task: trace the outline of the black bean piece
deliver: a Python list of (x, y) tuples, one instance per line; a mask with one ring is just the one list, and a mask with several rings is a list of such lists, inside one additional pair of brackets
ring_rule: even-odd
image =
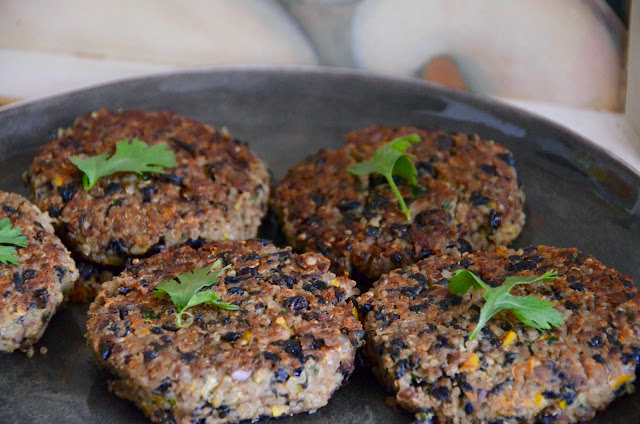
[(73, 197), (77, 189), (77, 188), (74, 184), (70, 184), (70, 185), (58, 187), (57, 191), (62, 198), (63, 202), (66, 203), (70, 201)]
[(486, 204), (489, 202), (488, 199), (483, 196), (478, 192), (475, 192), (470, 195), (469, 200), (473, 206), (478, 206)]
[(324, 204), (325, 196), (318, 192), (315, 192), (311, 194), (311, 196), (312, 200), (318, 205)]
[(368, 226), (367, 226), (365, 230), (365, 232), (366, 236), (375, 237), (379, 235), (380, 234), (380, 230), (378, 227)]
[(101, 351), (101, 356), (102, 360), (106, 360), (111, 354), (111, 343), (109, 342), (103, 342), (100, 349)]
[(227, 276), (225, 279), (225, 283), (228, 284), (233, 284), (237, 283), (241, 280), (239, 277), (233, 276)]
[(12, 279), (15, 287), (18, 292), (20, 293), (24, 293), (23, 281), (22, 280), (19, 273), (15, 272)]
[(161, 326), (161, 328), (167, 331), (173, 332), (177, 332), (179, 329), (180, 328), (170, 325), (165, 324)]
[(2, 209), (5, 212), (12, 213), (16, 211), (16, 209), (8, 205), (4, 205), (3, 204)]
[(35, 278), (37, 276), (37, 272), (33, 269), (28, 269), (24, 271), (23, 270), (22, 276), (22, 278), (21, 276), (23, 282), (26, 282), (30, 280)]
[(121, 189), (121, 185), (117, 183), (111, 183), (107, 185), (104, 190), (105, 195), (110, 195), (120, 190)]
[(605, 359), (599, 354), (595, 354), (594, 356), (593, 354), (593, 358), (597, 363), (604, 364), (606, 363)]
[(430, 163), (424, 162), (419, 162), (415, 164), (416, 170), (420, 175), (424, 175), (426, 176), (433, 177), (435, 174), (435, 168)]
[(186, 353), (181, 354), (180, 358), (183, 363), (188, 364), (194, 362), (197, 357), (198, 356), (194, 353), (190, 352), (186, 352)]
[(299, 377), (302, 373), (304, 371), (304, 367), (300, 367), (295, 369), (293, 374), (295, 377)]
[(458, 251), (461, 253), (466, 253), (471, 252), (472, 248), (470, 244), (467, 240), (463, 239), (458, 239), (457, 242), (458, 247)]
[(283, 351), (284, 351), (302, 363), (306, 363), (306, 359), (303, 354), (302, 349), (301, 343), (299, 341), (291, 339), (279, 343), (282, 347)]
[(108, 244), (107, 249), (108, 250), (112, 252), (118, 256), (127, 256), (127, 254), (124, 250), (123, 244), (120, 240), (112, 239), (111, 239)]
[(119, 317), (122, 321), (123, 320), (125, 319), (129, 312), (129, 311), (125, 305), (121, 305), (118, 307)]
[(228, 332), (221, 336), (221, 339), (225, 341), (232, 342), (240, 338), (240, 334), (237, 332)]
[(172, 383), (172, 380), (169, 378), (165, 378), (163, 381), (154, 391), (158, 393), (164, 393), (168, 390)]
[(156, 358), (157, 356), (157, 352), (153, 350), (147, 349), (145, 349), (143, 354), (145, 362), (148, 362)]
[(515, 160), (511, 152), (508, 153), (502, 153), (497, 155), (498, 157), (510, 166), (516, 169), (516, 165)]
[(352, 210), (357, 209), (361, 207), (361, 203), (357, 200), (349, 199), (343, 199), (338, 203), (338, 207), (340, 211), (345, 212)]
[(445, 386), (433, 386), (430, 391), (432, 396), (438, 400), (442, 402), (449, 401), (450, 393), (449, 389)]
[(513, 364), (518, 355), (516, 353), (512, 352), (507, 352), (505, 355), (505, 359), (503, 363), (504, 366), (507, 366)]
[(392, 256), (393, 261), (399, 263), (403, 261), (404, 257), (401, 253), (394, 253)]
[(235, 295), (241, 295), (244, 293), (244, 289), (240, 287), (233, 287), (228, 290), (229, 295), (230, 294)]
[(161, 176), (161, 180), (169, 184), (176, 185), (181, 185), (182, 183), (183, 177), (175, 175), (176, 174), (164, 174)]
[(568, 300), (564, 302), (564, 306), (568, 309), (575, 311), (577, 311), (579, 308), (580, 307), (573, 302)]
[(463, 298), (460, 296), (456, 294), (454, 294), (449, 296), (449, 302), (452, 306), (456, 306), (462, 303)]
[(403, 377), (407, 370), (407, 368), (410, 364), (408, 359), (402, 359), (396, 363), (395, 370), (395, 375), (396, 379), (399, 379)]
[(275, 371), (274, 376), (276, 382), (284, 382), (288, 380), (289, 376), (289, 375), (283, 368), (279, 368), (279, 369)]
[(497, 174), (495, 168), (491, 165), (484, 164), (480, 166), (480, 170), (481, 170), (485, 173), (490, 176), (496, 176)]
[(123, 286), (118, 289), (118, 293), (122, 295), (125, 295), (132, 291), (132, 288), (124, 286)]
[(466, 402), (464, 408), (465, 413), (468, 415), (469, 415), (473, 414), (474, 410), (474, 406), (470, 402)]
[(501, 224), (501, 218), (498, 212), (494, 209), (492, 209), (489, 215), (489, 224), (490, 228), (494, 229), (494, 230), (498, 228)]
[(160, 335), (165, 333), (164, 332), (161, 328), (154, 326), (151, 330), (152, 333)]
[(575, 400), (577, 396), (576, 392), (571, 391), (567, 391), (569, 392), (565, 392), (562, 396), (562, 399), (569, 405), (571, 405)]
[(428, 308), (430, 304), (427, 302), (424, 303), (410, 306), (409, 309), (410, 311), (418, 313)]
[(193, 239), (189, 238), (187, 241), (187, 245), (193, 249), (196, 250), (200, 249), (205, 243), (203, 239), (199, 237), (197, 239)]
[(281, 358), (276, 354), (269, 352), (264, 352), (263, 355), (266, 360), (269, 360), (276, 363), (279, 362), (280, 362)]
[(303, 297), (301, 296), (295, 296), (285, 300), (283, 303), (283, 306), (288, 309), (297, 310), (304, 309), (308, 307), (309, 305), (308, 301)]
[(62, 209), (53, 205), (52, 205), (48, 208), (48, 212), (49, 214), (52, 218), (56, 218), (60, 216), (62, 211)]
[(557, 420), (557, 416), (555, 415), (545, 414), (547, 415), (543, 415), (540, 420), (540, 424), (554, 424)]
[(594, 336), (588, 343), (588, 345), (592, 348), (602, 347), (602, 342), (603, 344), (602, 338), (599, 336)]
[(143, 195), (143, 203), (149, 203), (151, 200), (152, 196), (156, 193), (156, 189), (153, 187), (146, 187), (141, 190)]
[(454, 143), (454, 141), (450, 136), (446, 135), (440, 135), (436, 138), (437, 148), (440, 150), (449, 150), (453, 147)]

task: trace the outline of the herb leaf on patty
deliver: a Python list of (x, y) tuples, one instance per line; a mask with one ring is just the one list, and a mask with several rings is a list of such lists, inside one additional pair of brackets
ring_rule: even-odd
[(402, 211), (406, 216), (408, 221), (411, 221), (411, 216), (406, 204), (392, 177), (396, 175), (408, 180), (412, 185), (417, 186), (417, 181), (416, 177), (417, 173), (416, 169), (411, 159), (415, 156), (403, 152), (414, 143), (421, 142), (421, 138), (416, 134), (411, 134), (406, 136), (397, 138), (387, 143), (376, 150), (372, 159), (355, 164), (348, 169), (350, 173), (361, 176), (373, 173), (377, 173), (383, 175), (397, 198)]
[(164, 168), (173, 168), (177, 166), (173, 152), (169, 150), (167, 143), (160, 143), (150, 146), (136, 137), (130, 140), (124, 139), (117, 143), (114, 155), (110, 157), (108, 152), (86, 158), (75, 156), (70, 158), (71, 162), (83, 172), (83, 187), (88, 190), (93, 187), (99, 178), (121, 172), (133, 172), (141, 175), (145, 172), (164, 173)]
[[(203, 268), (196, 269), (191, 273), (184, 273), (177, 276), (176, 279), (162, 282), (157, 286), (154, 293), (154, 297), (169, 296), (178, 310), (175, 322), (178, 327), (183, 328), (189, 327), (193, 323), (194, 317), (187, 309), (203, 303), (207, 303), (223, 309), (232, 310), (236, 310), (240, 308), (236, 305), (217, 301), (222, 296), (213, 292), (210, 287), (217, 282), (219, 277), (222, 272), (230, 268), (230, 265), (218, 270), (211, 272), (214, 268), (218, 268), (221, 264), (221, 260), (217, 260), (213, 265)], [(186, 322), (183, 318), (184, 314), (187, 316)]]
[(502, 285), (494, 288), (485, 283), (473, 273), (467, 270), (457, 270), (448, 285), (450, 292), (458, 294), (464, 294), (471, 288), (475, 291), (484, 290), (483, 296), (485, 303), (481, 309), (479, 321), (468, 339), (472, 341), (492, 316), (506, 309), (511, 310), (516, 317), (527, 326), (540, 330), (547, 330), (553, 326), (557, 327), (565, 323), (562, 313), (552, 308), (554, 303), (532, 296), (514, 296), (508, 293), (515, 285), (527, 284), (539, 281), (549, 281), (557, 278), (557, 272), (552, 270), (538, 277), (514, 276), (507, 277)]
[(9, 219), (5, 217), (0, 222), (0, 262), (4, 264), (18, 264), (19, 260), (14, 256), (17, 252), (16, 247), (24, 247), (28, 245), (26, 236), (22, 235), (21, 228), (19, 227), (13, 227)]

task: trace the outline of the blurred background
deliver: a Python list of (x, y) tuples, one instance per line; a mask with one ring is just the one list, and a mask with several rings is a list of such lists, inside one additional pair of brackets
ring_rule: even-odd
[(195, 66), (238, 65), (313, 65), (350, 67), (395, 76), (419, 78), (503, 100), (551, 118), (600, 143), (640, 169), (639, 115), (640, 55), (640, 10), (635, 10), (630, 0), (279, 0), (38, 0), (0, 0), (0, 104), (46, 95), (120, 78)]

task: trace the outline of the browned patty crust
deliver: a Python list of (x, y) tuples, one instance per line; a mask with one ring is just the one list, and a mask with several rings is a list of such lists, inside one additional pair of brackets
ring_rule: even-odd
[[(275, 191), (273, 202), (289, 244), (300, 251), (317, 251), (329, 257), (336, 271), (355, 271), (374, 279), (392, 269), (443, 252), (485, 249), (509, 243), (519, 235), (524, 222), (524, 195), (518, 184), (513, 155), (499, 144), (472, 135), (414, 128), (374, 126), (348, 133), (344, 148), (337, 150), (321, 150), (289, 170)], [(357, 162), (371, 158), (376, 149), (392, 139), (417, 133), (423, 140), (407, 150), (414, 158), (419, 186), (415, 187), (400, 177), (396, 183), (410, 209), (413, 220), (408, 222), (384, 177), (376, 174), (358, 177), (346, 171)]]
[[(384, 276), (358, 300), (366, 315), (364, 321), (368, 353), (376, 365), (376, 373), (396, 395), (397, 401), (424, 422), (457, 423), (571, 423), (590, 419), (618, 396), (632, 391), (640, 356), (640, 296), (631, 279), (576, 250), (539, 246), (516, 251), (499, 246), (495, 252), (482, 252), (429, 258)], [(565, 319), (564, 325), (543, 333), (522, 324), (509, 310), (494, 315), (474, 341), (467, 340), (478, 320), (480, 308), (485, 304), (481, 292), (453, 295), (446, 287), (455, 270), (464, 268), (474, 272), (490, 285), (499, 285), (510, 275), (539, 276), (550, 270), (558, 270), (557, 280), (517, 286), (510, 292), (515, 295), (533, 295), (553, 302)]]
[[(117, 395), (135, 402), (153, 421), (185, 423), (222, 423), (257, 419), (263, 416), (275, 417), (307, 411), (312, 412), (324, 405), (354, 368), (355, 351), (362, 342), (364, 333), (354, 308), (355, 283), (344, 276), (337, 277), (329, 271), (330, 261), (315, 253), (292, 254), (289, 248), (281, 249), (264, 240), (213, 242), (196, 250), (187, 246), (172, 248), (144, 260), (135, 260), (130, 268), (104, 286), (89, 311), (87, 342), (98, 364), (111, 374), (110, 387)], [(240, 310), (230, 311), (203, 304), (189, 310), (197, 317), (191, 327), (179, 329), (175, 324), (176, 310), (168, 297), (154, 298), (152, 293), (159, 282), (213, 264), (218, 258), (233, 267), (223, 273), (214, 290), (222, 296), (220, 300), (238, 305)]]
[[(265, 164), (255, 156), (248, 146), (209, 126), (172, 113), (131, 110), (112, 113), (101, 110), (76, 120), (70, 129), (61, 129), (40, 149), (26, 177), (36, 203), (43, 211), (47, 211), (75, 251), (97, 263), (122, 266), (128, 256), (146, 255), (192, 240), (244, 239), (254, 237), (266, 209), (270, 179)], [(87, 192), (82, 186), (82, 173), (68, 159), (73, 156), (89, 157), (105, 152), (113, 153), (117, 142), (136, 137), (150, 145), (165, 142), (174, 153), (179, 167), (166, 170), (166, 174), (148, 174), (142, 179), (132, 173), (120, 173), (102, 178)]]
[(28, 246), (17, 248), (18, 264), (0, 264), (0, 351), (28, 350), (43, 334), (51, 318), (63, 301), (66, 293), (71, 289), (78, 275), (75, 264), (66, 248), (55, 235), (48, 216), (22, 196), (12, 193), (0, 192), (0, 219), (8, 218), (14, 227), (19, 227), (28, 240)]

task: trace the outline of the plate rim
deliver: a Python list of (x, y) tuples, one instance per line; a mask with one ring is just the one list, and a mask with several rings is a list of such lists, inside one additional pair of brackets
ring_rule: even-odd
[(355, 68), (306, 65), (250, 65), (200, 66), (166, 70), (127, 77), (123, 77), (70, 89), (47, 95), (26, 99), (0, 107), (0, 117), (7, 113), (19, 113), (19, 109), (25, 109), (36, 104), (50, 101), (69, 96), (75, 96), (98, 89), (102, 89), (123, 84), (141, 82), (147, 80), (160, 80), (191, 75), (221, 74), (270, 75), (294, 74), (300, 76), (310, 76), (314, 78), (330, 77), (347, 79), (352, 78), (364, 81), (372, 81), (377, 84), (401, 84), (409, 86), (420, 87), (459, 101), (478, 104), (482, 110), (492, 108), (502, 112), (513, 113), (520, 119), (534, 119), (548, 127), (560, 132), (577, 142), (592, 150), (598, 155), (610, 159), (640, 183), (640, 170), (633, 167), (623, 158), (603, 146), (563, 125), (548, 118), (498, 99), (487, 96), (451, 88), (434, 83), (415, 77), (401, 77), (391, 76)]

